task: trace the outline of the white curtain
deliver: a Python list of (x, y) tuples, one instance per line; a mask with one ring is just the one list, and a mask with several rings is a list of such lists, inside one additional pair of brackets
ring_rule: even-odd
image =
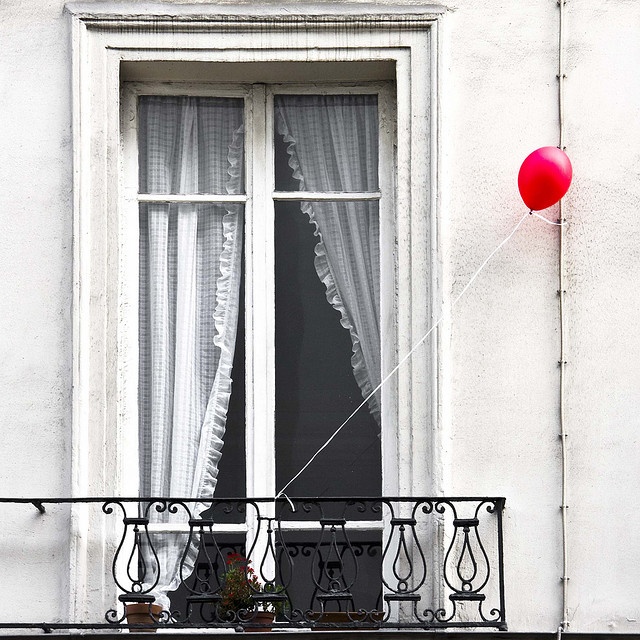
[[(242, 243), (242, 206), (230, 204), (180, 204), (148, 203), (140, 206), (140, 360), (139, 369), (140, 496), (196, 497), (195, 517), (205, 508), (215, 489), (231, 387), (231, 375), (238, 317)], [(234, 99), (144, 96), (140, 100), (140, 191), (154, 194), (243, 193), (243, 156), (242, 101)], [(179, 566), (187, 536), (167, 534), (153, 538), (160, 565), (159, 583), (154, 593), (158, 602), (168, 609), (167, 593), (179, 585)], [(185, 521), (184, 511), (174, 514), (151, 511), (152, 522)], [(190, 574), (198, 551), (194, 544), (188, 550), (186, 569)]]
[[(314, 226), (317, 239), (315, 265), (318, 276), (325, 286), (327, 300), (341, 314), (341, 323), (350, 333), (352, 344), (352, 364), (354, 375), (364, 397), (368, 397), (381, 381), (380, 331), (379, 320), (380, 298), (380, 276), (379, 219), (377, 202), (334, 202), (302, 202), (301, 208)], [(289, 163), (301, 191), (375, 192), (378, 188), (378, 124), (376, 96), (364, 95), (286, 96), (276, 96), (275, 111), (278, 132), (287, 144)], [(380, 425), (380, 395), (378, 391), (368, 402), (371, 413)]]

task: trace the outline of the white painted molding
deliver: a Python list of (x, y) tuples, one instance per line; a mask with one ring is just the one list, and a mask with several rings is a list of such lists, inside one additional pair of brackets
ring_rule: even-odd
[(163, 23), (169, 28), (184, 23), (191, 29), (198, 22), (206, 23), (209, 28), (212, 23), (240, 22), (257, 25), (276, 22), (298, 24), (302, 22), (311, 22), (317, 25), (351, 21), (405, 25), (413, 27), (426, 26), (446, 12), (448, 8), (435, 4), (382, 4), (360, 3), (284, 3), (276, 5), (251, 3), (243, 4), (174, 4), (147, 2), (124, 3), (110, 2), (70, 2), (65, 5), (66, 11), (87, 24), (96, 23), (105, 28), (124, 22)]
[[(440, 254), (438, 226), (438, 27), (447, 10), (437, 6), (369, 4), (189, 5), (147, 3), (83, 2), (66, 5), (73, 26), (74, 160), (74, 388), (72, 439), (72, 496), (121, 494), (127, 475), (120, 462), (127, 433), (138, 427), (132, 423), (136, 404), (132, 339), (125, 325), (134, 301), (122, 272), (130, 254), (131, 222), (122, 212), (130, 209), (131, 195), (123, 189), (121, 132), (121, 67), (128, 62), (197, 64), (208, 63), (269, 63), (293, 66), (309, 62), (393, 64), (396, 78), (397, 145), (395, 194), (396, 216), (387, 222), (396, 243), (382, 258), (384, 268), (396, 278), (389, 290), (394, 299), (393, 312), (382, 319), (384, 374), (419, 340), (440, 313)], [(383, 440), (385, 491), (391, 494), (430, 494), (439, 467), (437, 447), (440, 349), (438, 336), (434, 346), (418, 353), (387, 386), (383, 423), (403, 426), (398, 438)], [(109, 532), (100, 531), (81, 508), (72, 519), (70, 618), (83, 619), (86, 611), (113, 604), (102, 573), (109, 550)]]

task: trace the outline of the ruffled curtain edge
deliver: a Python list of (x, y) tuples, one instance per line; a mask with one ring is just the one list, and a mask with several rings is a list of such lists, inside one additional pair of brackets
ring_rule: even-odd
[[(326, 298), (329, 303), (340, 315), (340, 324), (349, 331), (352, 343), (352, 350), (351, 363), (355, 379), (362, 393), (363, 398), (368, 398), (368, 405), (375, 420), (380, 424), (381, 418), (380, 402), (377, 393), (373, 393), (374, 388), (368, 373), (360, 339), (354, 326), (349, 317), (344, 303), (337, 289), (334, 276), (331, 271), (326, 249), (312, 203), (308, 202), (301, 202), (301, 210), (308, 216), (310, 224), (314, 225), (314, 236), (318, 238), (318, 242), (315, 247), (314, 265), (319, 279), (324, 285)], [(276, 109), (276, 116), (278, 132), (283, 136), (288, 157), (288, 163), (293, 172), (293, 178), (299, 181), (301, 191), (305, 189), (304, 177), (296, 153), (296, 141), (289, 129), (280, 109)]]

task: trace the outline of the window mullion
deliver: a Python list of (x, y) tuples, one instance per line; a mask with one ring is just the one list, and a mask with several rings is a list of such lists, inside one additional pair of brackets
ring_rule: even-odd
[(138, 195), (138, 201), (146, 203), (182, 203), (186, 204), (197, 203), (218, 203), (222, 204), (231, 203), (246, 203), (247, 197), (242, 194), (153, 194), (145, 193)]
[(273, 145), (272, 122), (267, 105), (268, 98), (265, 86), (258, 84), (252, 86), (252, 93), (248, 139), (250, 164), (250, 213), (247, 219), (247, 262), (246, 266), (247, 304), (247, 496), (273, 495), (275, 491), (274, 405), (275, 401), (275, 327), (274, 246), (273, 227), (274, 209), (271, 197), (273, 190)]
[(273, 193), (273, 199), (277, 201), (301, 201), (324, 202), (340, 202), (377, 201), (381, 199), (381, 192), (333, 192), (329, 191), (325, 192), (291, 191), (287, 192), (283, 191), (277, 191)]

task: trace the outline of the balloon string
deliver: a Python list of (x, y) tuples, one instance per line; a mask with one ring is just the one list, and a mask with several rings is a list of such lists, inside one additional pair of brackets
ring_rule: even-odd
[(447, 316), (463, 296), (478, 276), (493, 257), (513, 236), (522, 224), (532, 212), (526, 212), (511, 231), (487, 257), (482, 263), (450, 305), (448, 310), (442, 313), (436, 321), (422, 337), (372, 391), (333, 433), (289, 482), (276, 494), (275, 499), (283, 496), (286, 490), (313, 462), (320, 454), (334, 439), (356, 414), (399, 369), (427, 339), (431, 334)]
[(531, 209), (530, 214), (551, 225), (558, 226), (563, 226), (567, 223), (561, 221), (559, 222), (554, 222), (548, 219), (543, 216), (532, 210)]
[(293, 502), (287, 494), (282, 491), (281, 491), (275, 496), (274, 500), (274, 504), (275, 504), (275, 500), (280, 497), (284, 497), (288, 503), (291, 509), (292, 513), (296, 513), (296, 508)]

